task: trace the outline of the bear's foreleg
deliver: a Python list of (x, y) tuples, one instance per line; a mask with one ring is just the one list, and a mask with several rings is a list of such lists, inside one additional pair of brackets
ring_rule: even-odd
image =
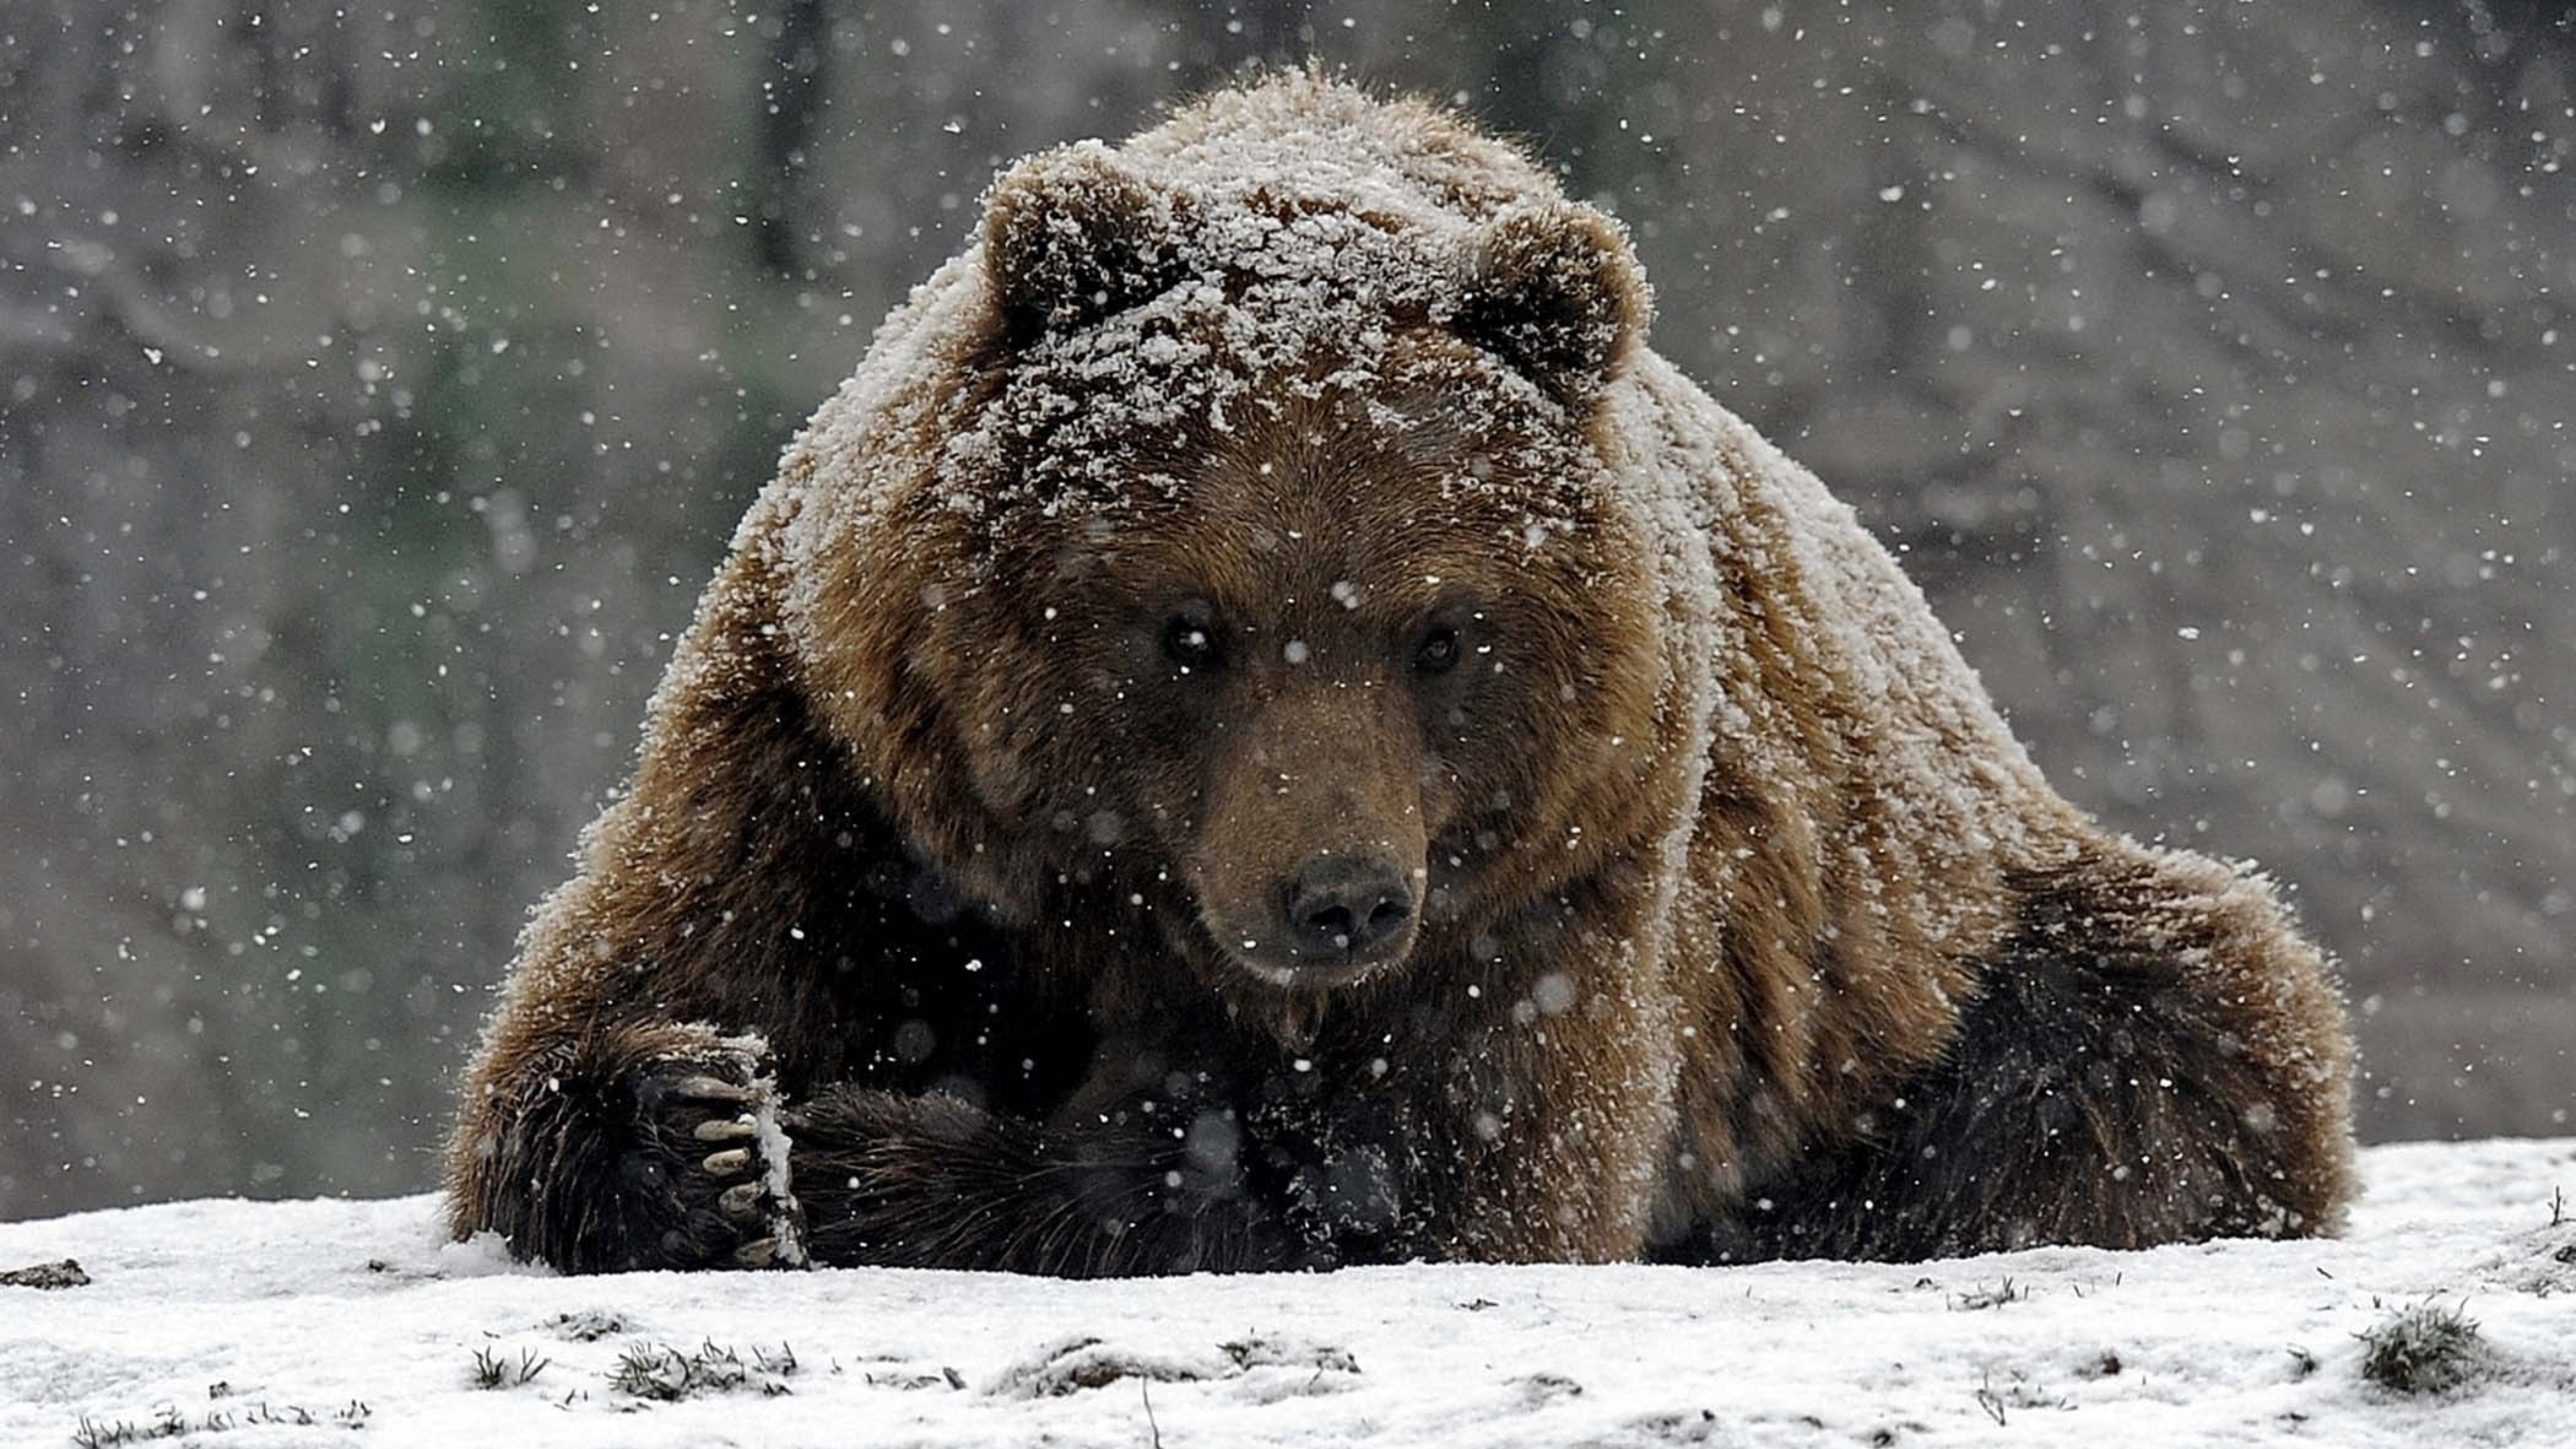
[(2126, 1248), (2230, 1236), (2303, 1236), (2334, 1231), (2350, 1194), (2349, 1045), (2331, 976), (2260, 885), (2207, 862), (2143, 855), (2021, 877), (2022, 922), (1986, 963), (1945, 1054), (1776, 1173), (1752, 1183), (1734, 1215), (1708, 1225), (1694, 1258), (1825, 1257), (1904, 1260), (2061, 1243)]
[(1071, 1131), (991, 1113), (945, 1094), (909, 1095), (843, 1086), (791, 1110), (786, 1120), (809, 1255), (821, 1264), (960, 1268), (1081, 1277), (1288, 1268), (1304, 1263), (1280, 1212), (1227, 1165), (1210, 1163), (1165, 1124), (1110, 1121)]
[(690, 1024), (636, 1023), (494, 1053), (470, 1094), (466, 1117), (450, 1153), (450, 1214), (457, 1233), (500, 1232), (516, 1256), (542, 1260), (571, 1273), (663, 1268), (758, 1267), (799, 1257), (792, 1200), (783, 1200), (784, 1174), (773, 1169), (776, 1112), (757, 1041)]

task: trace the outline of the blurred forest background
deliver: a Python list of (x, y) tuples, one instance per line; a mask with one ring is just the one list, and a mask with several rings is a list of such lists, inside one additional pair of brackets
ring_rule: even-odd
[(1149, 0), (406, 1), (6, 0), (0, 26), (0, 1218), (190, 1194), (382, 1193), (426, 1187), (457, 1066), (524, 917), (629, 761), (645, 696), (733, 524), (795, 426), (853, 366), (886, 309), (964, 241), (996, 165), (1054, 141), (1125, 132), (1253, 60), (1318, 56), (1372, 81), (1450, 97), (1560, 165), (1571, 190), (1627, 217), (1661, 296), (1654, 344), (1849, 496), (1909, 563), (2061, 788), (2127, 830), (2264, 860), (2344, 963), (2368, 1060), (2361, 1119), (2373, 1137), (2567, 1131), (2576, 1096), (2576, 436), (2576, 23), (2563, 5), (2336, 0), (2270, 4), (1832, 3), (1153, 3)]

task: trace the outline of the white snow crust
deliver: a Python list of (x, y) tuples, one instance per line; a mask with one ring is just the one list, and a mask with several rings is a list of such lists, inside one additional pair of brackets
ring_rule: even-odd
[[(434, 1198), (268, 1203), (205, 1200), (0, 1225), (0, 1270), (71, 1256), (94, 1281), (63, 1291), (0, 1287), (0, 1445), (71, 1445), (84, 1425), (152, 1432), (174, 1414), (197, 1445), (1200, 1445), (2260, 1445), (2576, 1445), (2576, 1218), (2551, 1226), (2552, 1188), (2576, 1188), (2576, 1139), (2384, 1146), (2361, 1155), (2368, 1192), (2343, 1240), (2227, 1243), (2131, 1253), (2054, 1249), (1916, 1265), (1782, 1264), (1732, 1268), (1411, 1266), (1316, 1275), (1075, 1282), (947, 1272), (863, 1270), (567, 1278), (509, 1263), (492, 1242), (441, 1243)], [(2360, 1334), (2394, 1307), (2464, 1304), (2489, 1345), (2475, 1380), (2447, 1397), (2405, 1398), (2362, 1381)], [(740, 1359), (740, 1383), (667, 1403), (611, 1386), (620, 1355), (643, 1346), (699, 1352), (710, 1343)], [(507, 1365), (503, 1387), (475, 1387), (478, 1351)]]

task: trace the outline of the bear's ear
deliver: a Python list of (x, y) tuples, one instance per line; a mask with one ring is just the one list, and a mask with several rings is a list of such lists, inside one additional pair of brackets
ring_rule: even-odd
[(1619, 370), (1652, 314), (1650, 292), (1621, 224), (1593, 207), (1567, 201), (1512, 207), (1487, 224), (1469, 247), (1454, 325), (1465, 338), (1490, 349), (1570, 405), (1589, 401)]
[(1027, 157), (997, 179), (987, 197), (982, 227), (985, 271), (995, 312), (1010, 343), (1021, 346), (1045, 332), (1084, 326), (1158, 294), (1180, 279), (1174, 198), (1131, 173), (1099, 142), (1084, 142)]

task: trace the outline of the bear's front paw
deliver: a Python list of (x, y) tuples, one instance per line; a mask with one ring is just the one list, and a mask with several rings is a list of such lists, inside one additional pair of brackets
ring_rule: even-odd
[(659, 1245), (666, 1266), (759, 1268), (803, 1263), (799, 1213), (789, 1185), (787, 1143), (773, 1086), (760, 1072), (757, 1045), (737, 1046), (721, 1057), (658, 1062), (635, 1073), (634, 1088), (640, 1131), (621, 1168), (631, 1188), (660, 1201), (664, 1223)]

